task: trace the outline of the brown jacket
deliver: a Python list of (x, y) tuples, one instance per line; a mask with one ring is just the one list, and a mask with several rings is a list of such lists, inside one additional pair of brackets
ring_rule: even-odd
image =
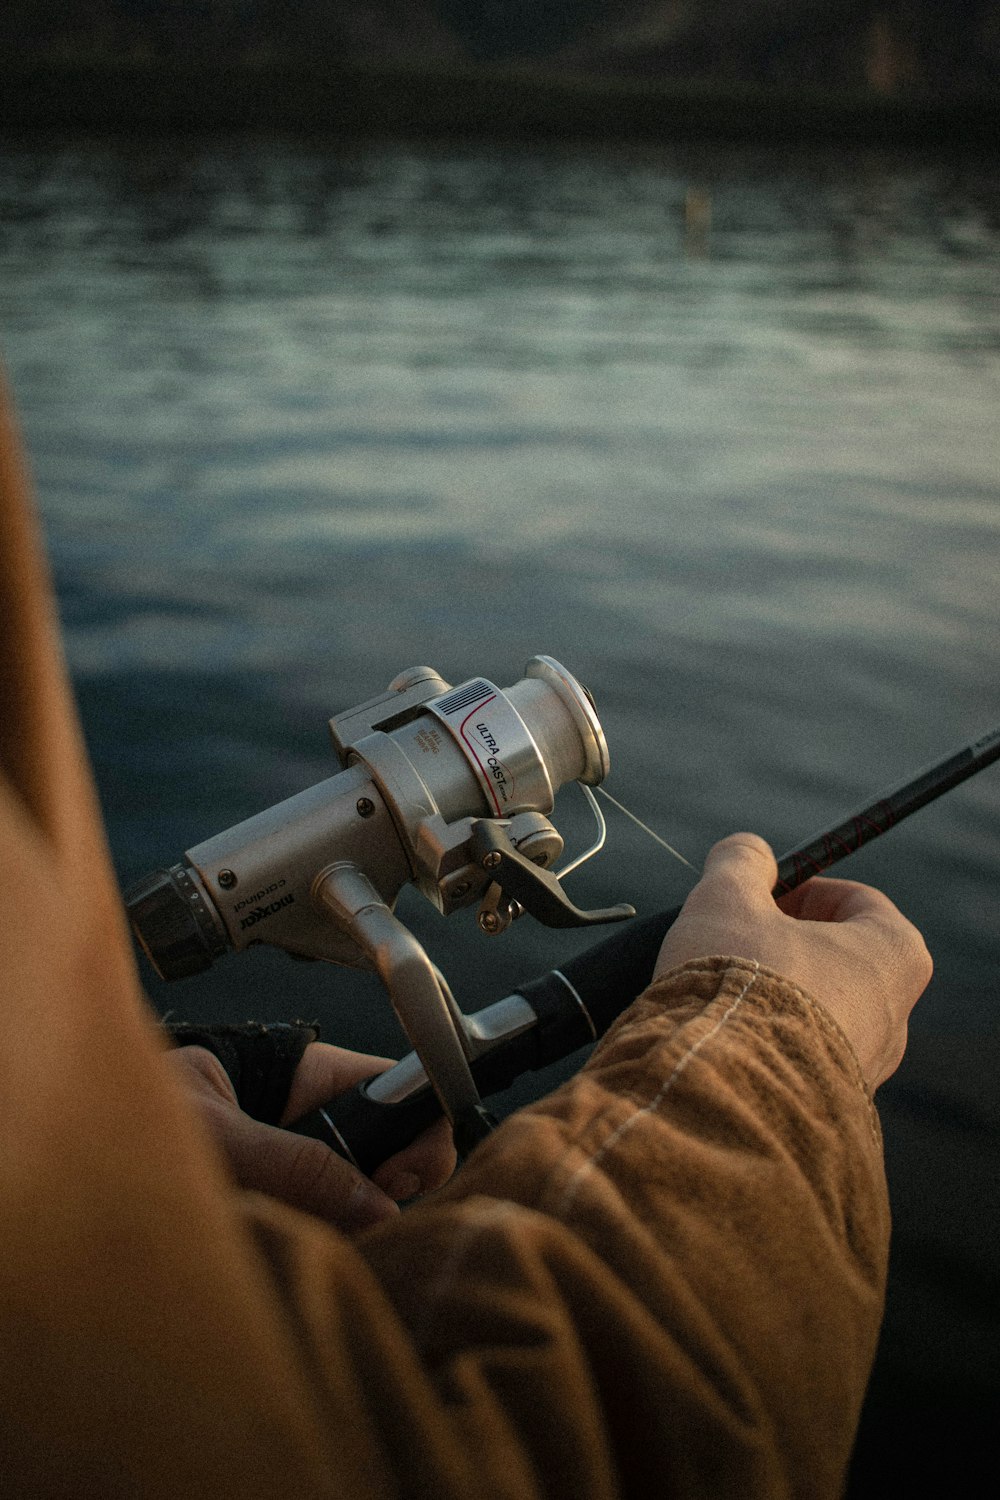
[(877, 1120), (850, 1046), (820, 1004), (745, 959), (716, 957), (684, 966), (652, 987), (622, 1018), (577, 1078), (507, 1122), (436, 1198), (356, 1240), (230, 1183), (193, 1112), (164, 1068), (156, 1026), (141, 992), (59, 649), (49, 585), (38, 550), (10, 419), (0, 414), (0, 824), (4, 919), (0, 958), (0, 1494), (12, 1497), (372, 1497), (410, 1495), (446, 1500), (543, 1496), (824, 1497), (839, 1494), (881, 1319), (889, 1219)]

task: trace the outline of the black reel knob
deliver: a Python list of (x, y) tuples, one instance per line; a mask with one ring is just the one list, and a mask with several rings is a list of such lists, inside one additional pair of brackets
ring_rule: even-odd
[(154, 870), (130, 888), (125, 897), (129, 918), (140, 945), (161, 978), (169, 981), (205, 971), (226, 948), (226, 940), (208, 909), (204, 898), (186, 866), (179, 864), (167, 870)]

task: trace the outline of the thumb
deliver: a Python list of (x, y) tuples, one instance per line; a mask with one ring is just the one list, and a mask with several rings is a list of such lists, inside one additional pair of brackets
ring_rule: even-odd
[(322, 1142), (234, 1113), (228, 1120), (225, 1147), (232, 1170), (240, 1186), (266, 1194), (312, 1214), (345, 1231), (358, 1231), (399, 1214), (398, 1205), (371, 1181)]
[(691, 894), (690, 902), (704, 886), (714, 904), (722, 900), (731, 905), (758, 910), (773, 903), (772, 893), (777, 880), (777, 863), (770, 845), (758, 835), (747, 832), (737, 832), (719, 841), (707, 853), (700, 883)]
[(754, 937), (768, 917), (779, 916), (771, 893), (777, 878), (777, 863), (768, 843), (753, 833), (736, 833), (715, 844), (706, 857), (702, 877), (687, 898), (677, 920), (666, 934), (654, 971), (654, 978), (689, 960), (714, 955), (748, 954), (753, 951)]

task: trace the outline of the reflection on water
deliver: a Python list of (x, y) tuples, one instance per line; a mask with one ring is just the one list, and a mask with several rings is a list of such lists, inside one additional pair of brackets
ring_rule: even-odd
[[(993, 172), (970, 163), (676, 150), (628, 153), (352, 148), (224, 142), (9, 148), (0, 162), (0, 323), (39, 482), (77, 680), (121, 872), (128, 877), (331, 769), (322, 724), (419, 659), (455, 678), (484, 671), (510, 681), (536, 650), (560, 656), (593, 687), (613, 751), (612, 790), (693, 859), (733, 825), (756, 826), (782, 848), (1000, 720), (997, 463), (1000, 456), (1000, 195)], [(996, 917), (1000, 792), (989, 772), (854, 860), (850, 873), (882, 882), (927, 932), (938, 974), (916, 1017), (910, 1061), (883, 1095), (900, 1245), (926, 1243), (919, 1173), (898, 1149), (906, 1108), (963, 1107), (996, 1124)], [(181, 986), (186, 1011), (245, 1010), (254, 982), (289, 1013), (314, 1008), (345, 1041), (378, 1045), (383, 1005), (363, 981), (262, 959)], [(489, 951), (490, 992), (482, 992), (483, 938), (412, 909), (465, 1005), (493, 998), (571, 944), (521, 924)], [(622, 823), (610, 853), (577, 876), (581, 904), (672, 904), (685, 890), (684, 874)], [(997, 1226), (963, 1230), (962, 1256), (991, 1267)], [(904, 1319), (893, 1324), (901, 1361), (913, 1354)], [(996, 1367), (980, 1348), (974, 1384)], [(951, 1075), (936, 1072), (946, 1041)]]

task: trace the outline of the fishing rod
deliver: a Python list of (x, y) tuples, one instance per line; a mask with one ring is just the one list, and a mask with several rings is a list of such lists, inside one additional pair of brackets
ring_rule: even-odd
[[(474, 1018), (484, 1037), (495, 1037), (494, 1045), (472, 1065), (481, 1093), (487, 1096), (507, 1090), (522, 1074), (544, 1068), (597, 1041), (650, 982), (662, 940), (682, 909), (678, 907), (629, 923), (612, 936), (568, 959), (562, 966), (522, 985), (518, 991), (479, 1012)], [(440, 1110), (416, 1054), (410, 1053), (392, 1067), (300, 1119), (291, 1128), (298, 1133), (320, 1138), (368, 1174), (440, 1117)], [(779, 898), (847, 857), (1000, 758), (1000, 728), (951, 754), (779, 858), (774, 895)]]
[[(298, 1133), (316, 1135), (369, 1173), (443, 1112), (464, 1154), (495, 1124), (482, 1099), (596, 1040), (650, 980), (662, 938), (678, 911), (628, 922), (623, 931), (473, 1015), (463, 1014), (439, 969), (393, 909), (404, 886), (411, 883), (445, 916), (478, 903), (477, 923), (483, 934), (498, 935), (525, 913), (554, 928), (632, 920), (636, 910), (626, 903), (587, 912), (574, 905), (561, 882), (604, 846), (606, 823), (594, 793), (610, 770), (608, 748), (592, 697), (570, 672), (551, 657), (535, 656), (518, 682), (504, 690), (482, 677), (452, 686), (428, 666), (408, 669), (377, 696), (329, 720), (340, 772), (188, 850), (179, 863), (144, 876), (125, 896), (136, 938), (162, 979), (198, 974), (224, 954), (263, 942), (299, 957), (376, 970), (414, 1051), (388, 1070), (295, 1123)], [(1000, 756), (1000, 732), (996, 730), (781, 858), (775, 893), (790, 891)], [(576, 781), (596, 818), (597, 840), (560, 869), (565, 844), (551, 818), (559, 788)]]

